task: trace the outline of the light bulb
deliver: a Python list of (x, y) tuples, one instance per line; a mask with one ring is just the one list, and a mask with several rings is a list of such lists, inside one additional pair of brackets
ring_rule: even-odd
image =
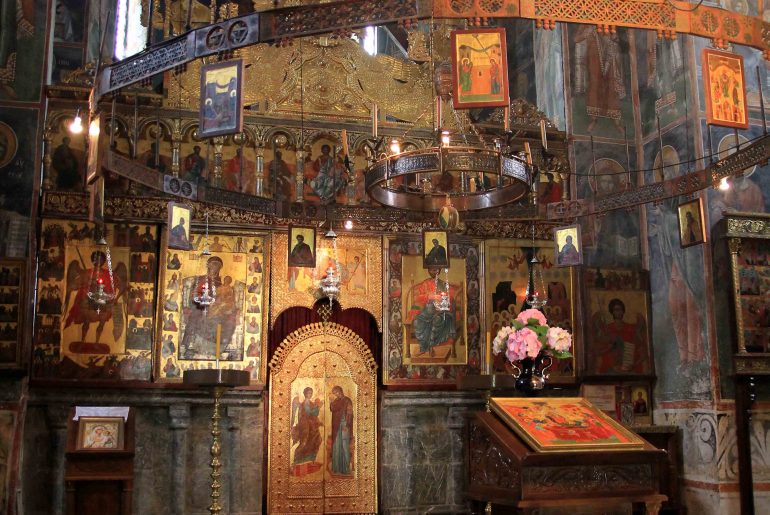
[(78, 113), (70, 124), (69, 127), (70, 132), (74, 134), (78, 134), (82, 133), (83, 129), (82, 120)]
[(394, 138), (391, 142), (390, 147), (391, 152), (395, 154), (400, 154), (401, 150), (400, 144), (398, 140)]
[(441, 141), (443, 146), (449, 146), (450, 142), (450, 135), (448, 131), (442, 131), (441, 137)]
[(97, 120), (92, 120), (89, 125), (89, 136), (95, 137), (99, 135), (100, 133), (100, 129), (99, 124)]
[(718, 188), (722, 191), (726, 191), (730, 189), (730, 184), (728, 181), (727, 177), (723, 177), (720, 181)]
[(344, 224), (344, 228), (347, 230), (351, 230), (353, 228), (353, 224), (352, 220), (348, 219), (349, 220), (346, 220)]

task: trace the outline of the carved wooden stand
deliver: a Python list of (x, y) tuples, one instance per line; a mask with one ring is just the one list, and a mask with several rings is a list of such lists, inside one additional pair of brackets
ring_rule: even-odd
[(211, 419), (211, 426), (212, 444), (210, 450), (211, 459), (210, 463), (211, 471), (211, 504), (208, 509), (211, 515), (220, 515), (222, 508), (219, 502), (221, 484), (220, 480), (221, 474), (221, 462), (220, 457), (221, 453), (220, 428), (220, 400), (222, 396), (228, 389), (249, 384), (249, 372), (241, 370), (217, 369), (185, 370), (183, 380), (187, 384), (212, 389), (214, 400), (213, 413)]

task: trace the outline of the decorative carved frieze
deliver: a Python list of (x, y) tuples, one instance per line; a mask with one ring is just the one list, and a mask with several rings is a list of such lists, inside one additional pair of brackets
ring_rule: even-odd
[(523, 489), (525, 497), (530, 491), (540, 494), (562, 495), (579, 493), (584, 494), (592, 492), (605, 492), (611, 489), (620, 491), (632, 489), (652, 491), (657, 488), (654, 480), (653, 467), (649, 464), (631, 464), (627, 465), (559, 466), (526, 468), (523, 473)]
[(471, 486), (477, 486), (496, 487), (519, 492), (521, 488), (520, 481), (520, 473), (517, 465), (511, 457), (506, 454), (504, 450), (491, 439), (488, 433), (475, 423), (471, 423), (470, 427), (469, 450), (469, 466), (468, 475)]

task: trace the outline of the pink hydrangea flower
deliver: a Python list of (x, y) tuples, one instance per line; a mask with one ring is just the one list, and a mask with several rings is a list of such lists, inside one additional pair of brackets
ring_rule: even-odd
[(571, 334), (564, 329), (557, 327), (550, 327), (547, 332), (546, 339), (548, 346), (558, 352), (565, 352), (570, 350), (572, 342)]
[(516, 318), (516, 320), (523, 324), (527, 324), (530, 318), (536, 319), (539, 325), (546, 325), (546, 319), (544, 315), (541, 311), (534, 309), (528, 309), (519, 313), (519, 314)]
[(510, 334), (507, 343), (506, 356), (510, 362), (521, 360), (526, 356), (526, 342), (520, 334), (520, 331), (515, 331)]
[(537, 334), (529, 328), (525, 328), (516, 331), (509, 336), (508, 345), (508, 349), (506, 355), (510, 361), (515, 361), (520, 360), (526, 357), (536, 357), (542, 348), (542, 345), (538, 338)]

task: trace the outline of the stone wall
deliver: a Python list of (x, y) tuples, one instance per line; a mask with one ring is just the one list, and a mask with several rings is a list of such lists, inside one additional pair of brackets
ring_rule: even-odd
[[(30, 392), (25, 423), (21, 469), (23, 498), (19, 513), (30, 515), (58, 515), (64, 513), (65, 486), (64, 478), (67, 417), (71, 406), (131, 406), (135, 411), (135, 440), (133, 513), (139, 515), (157, 514), (204, 515), (210, 503), (210, 419), (212, 412), (212, 398), (203, 391), (163, 390), (93, 390), (39, 389), (32, 388)], [(224, 506), (223, 513), (234, 515), (262, 514), (262, 491), (264, 423), (265, 414), (262, 402), (262, 391), (229, 392), (222, 400), (222, 483), (220, 503)]]
[(465, 481), (465, 437), (466, 413), (485, 407), (480, 395), (461, 392), (404, 392), (382, 391), (380, 395), (379, 498), (380, 512), (385, 514), (440, 513), (469, 513), (468, 502), (464, 495)]
[[(67, 418), (71, 406), (131, 406), (135, 411), (135, 441), (133, 514), (205, 515), (208, 511), (210, 490), (209, 463), (211, 399), (205, 392), (179, 390), (103, 390), (31, 388), (26, 415), (21, 465), (22, 495), (20, 512), (29, 515), (63, 515), (65, 511), (65, 486), (64, 479)], [(484, 406), (480, 395), (461, 392), (421, 392), (381, 391), (379, 417), (379, 513), (392, 514), (426, 513), (469, 513), (470, 507), (465, 495), (465, 415)], [(221, 504), (228, 515), (262, 514), (266, 408), (262, 401), (262, 392), (229, 392), (223, 399), (222, 436), (222, 474)]]

